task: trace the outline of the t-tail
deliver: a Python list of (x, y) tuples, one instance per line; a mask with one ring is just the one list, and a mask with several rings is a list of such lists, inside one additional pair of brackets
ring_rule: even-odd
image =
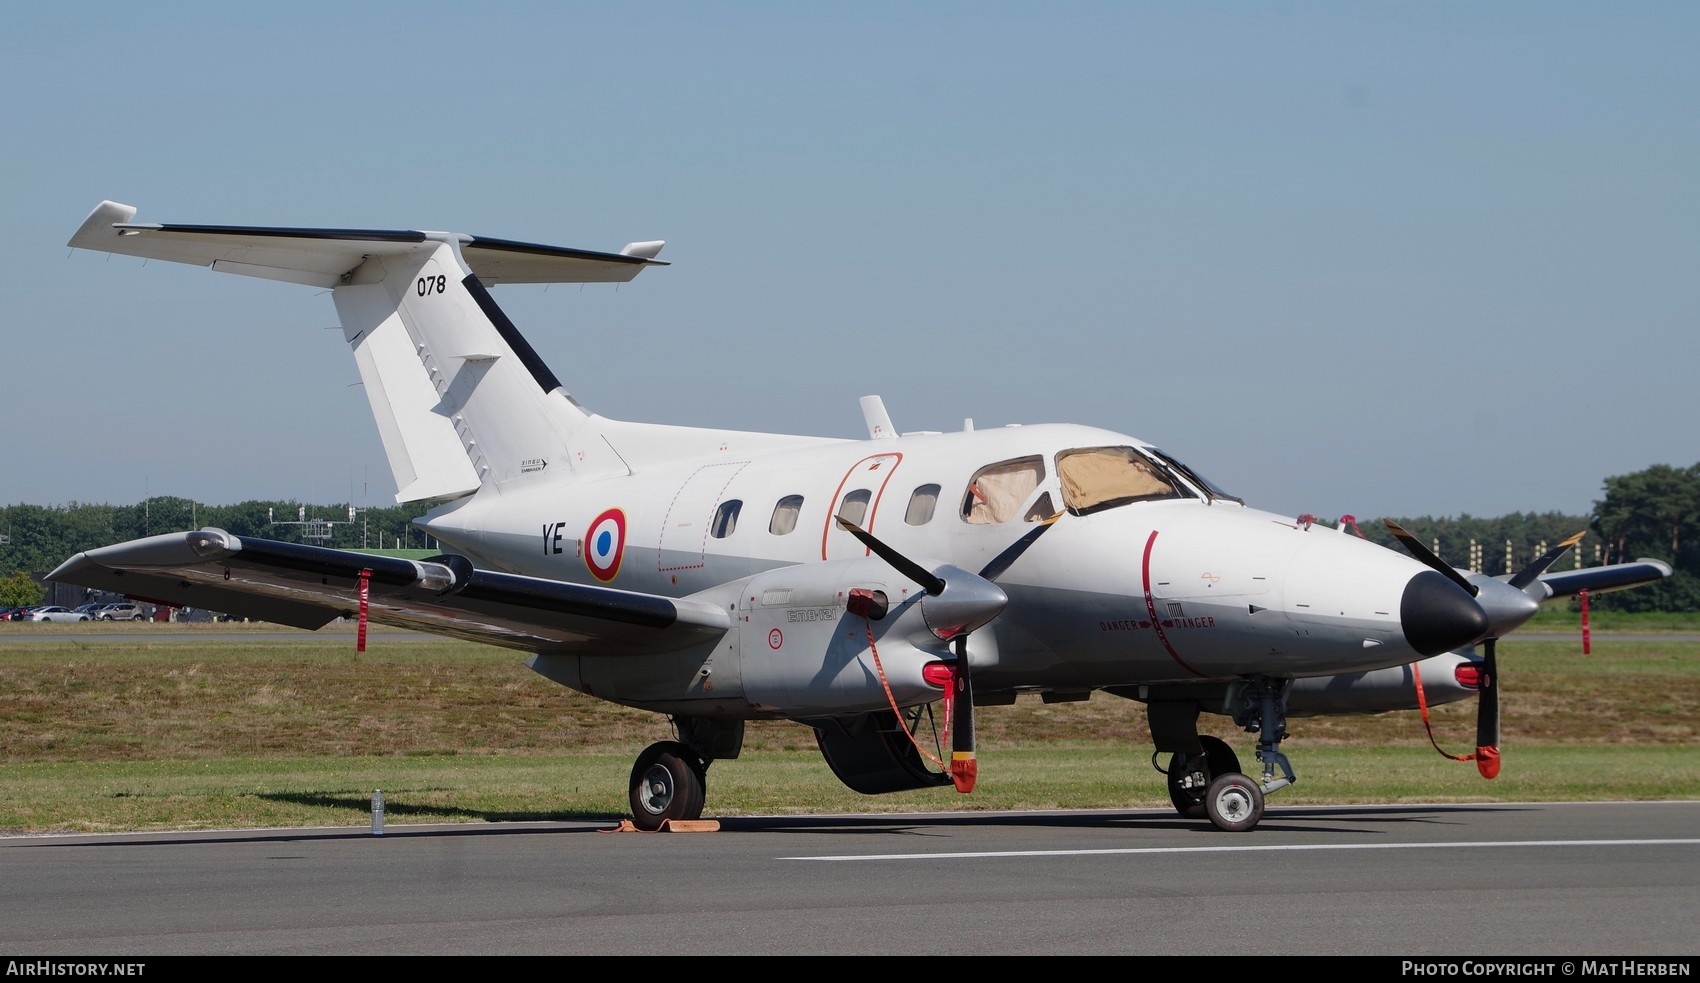
[(441, 501), (467, 496), (482, 486), (568, 474), (584, 478), (624, 472), (628, 468), (606, 439), (603, 419), (586, 411), (569, 394), (493, 300), (487, 288), (498, 283), (626, 282), (657, 261), (662, 241), (633, 242), (614, 254), (441, 232), (136, 224), (134, 207), (105, 200), (93, 210), (69, 242), (72, 247), (208, 266), (215, 270), (330, 289), (381, 436), (401, 503)]

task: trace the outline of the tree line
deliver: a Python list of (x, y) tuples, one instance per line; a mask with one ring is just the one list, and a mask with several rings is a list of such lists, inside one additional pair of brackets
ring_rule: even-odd
[[(1591, 598), (1591, 605), (1625, 611), (1700, 611), (1700, 463), (1682, 469), (1661, 464), (1630, 474), (1606, 478), (1591, 515), (1516, 513), (1498, 517), (1411, 517), (1394, 519), (1453, 566), (1494, 575), (1511, 574), (1575, 532), (1586, 532), (1582, 542), (1554, 566), (1561, 570), (1652, 557), (1670, 561), (1677, 573), (1663, 582)], [(217, 507), (178, 497), (155, 496), (133, 505), (73, 503), (61, 506), (17, 505), (0, 507), (0, 605), (33, 603), (40, 599), (42, 577), (65, 559), (81, 551), (160, 533), (214, 527), (245, 536), (347, 549), (436, 549), (438, 545), (410, 523), (419, 514), (416, 506), (357, 507), (349, 503), (313, 505), (293, 500), (252, 501)], [(1394, 549), (1403, 549), (1378, 520), (1357, 523), (1363, 536)], [(34, 591), (35, 597), (12, 597)]]

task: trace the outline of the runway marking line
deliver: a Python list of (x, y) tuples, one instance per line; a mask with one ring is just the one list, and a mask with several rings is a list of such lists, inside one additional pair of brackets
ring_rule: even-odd
[(1435, 849), (1546, 847), (1700, 845), (1700, 838), (1603, 840), (1542, 840), (1532, 841), (1333, 844), (1254, 845), (1238, 846), (1127, 848), (1115, 849), (1007, 851), (854, 855), (799, 856), (775, 858), (782, 860), (839, 861), (883, 861), (1075, 856), (1177, 854), (1246, 852), (1295, 852), (1341, 850)]

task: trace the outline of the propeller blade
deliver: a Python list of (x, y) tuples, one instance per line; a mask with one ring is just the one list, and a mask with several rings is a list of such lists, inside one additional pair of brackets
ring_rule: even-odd
[(939, 568), (951, 581), (929, 571), (842, 516), (835, 517), (839, 525), (903, 575), (922, 586), (931, 600), (923, 599), (923, 611), (934, 635), (952, 640), (955, 655), (950, 703), (952, 750), (948, 773), (958, 792), (971, 793), (977, 781), (978, 767), (975, 746), (974, 698), (967, 641), (970, 633), (995, 618), (1009, 599), (991, 579), (1003, 572), (1061, 516), (1060, 512), (1045, 519), (994, 558), (979, 575), (948, 565)]
[(1447, 577), (1463, 589), (1472, 597), (1479, 595), (1479, 588), (1470, 582), (1454, 568), (1443, 561), (1413, 535), (1405, 530), (1392, 520), (1383, 518), (1384, 525), (1414, 557)]
[(977, 779), (977, 762), (975, 750), (973, 695), (969, 659), (966, 646), (967, 634), (955, 638), (955, 694), (952, 711), (952, 755), (949, 772), (953, 783), (960, 793), (972, 792)]
[(840, 527), (851, 533), (872, 552), (879, 556), (899, 572), (923, 588), (927, 594), (936, 597), (942, 593), (946, 585), (944, 580), (885, 544), (857, 525), (839, 516), (834, 516)]
[(1060, 511), (1043, 520), (999, 554), (982, 569), (979, 576), (994, 581), (1018, 558), (1049, 528), (1065, 513)]
[(1483, 659), (1478, 697), (1477, 746), (1475, 758), (1481, 775), (1485, 778), (1491, 779), (1497, 776), (1500, 770), (1499, 741), (1500, 722), (1497, 671), (1495, 648), (1496, 640), (1488, 637), (1483, 644)]
[(1586, 530), (1576, 533), (1550, 549), (1514, 575), (1509, 581), (1509, 585), (1520, 590), (1524, 589), (1537, 580), (1541, 574), (1545, 572), (1561, 557), (1584, 537)]

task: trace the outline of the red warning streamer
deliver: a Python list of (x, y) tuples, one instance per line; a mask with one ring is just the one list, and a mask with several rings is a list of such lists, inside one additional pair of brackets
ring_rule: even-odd
[[(1443, 756), (1451, 760), (1463, 762), (1478, 761), (1478, 769), (1486, 777), (1494, 777), (1498, 771), (1498, 748), (1478, 748), (1476, 753), (1461, 755), (1450, 753), (1441, 748), (1434, 736), (1425, 692), (1422, 684), (1420, 670), (1417, 663), (1411, 663), (1411, 667), (1416, 694), (1422, 719), (1433, 747)], [(1490, 768), (1494, 774), (1487, 774)]]
[(1589, 615), (1588, 590), (1580, 590), (1578, 594), (1580, 605), (1581, 616), (1582, 648), (1583, 654), (1591, 654), (1591, 637)]

